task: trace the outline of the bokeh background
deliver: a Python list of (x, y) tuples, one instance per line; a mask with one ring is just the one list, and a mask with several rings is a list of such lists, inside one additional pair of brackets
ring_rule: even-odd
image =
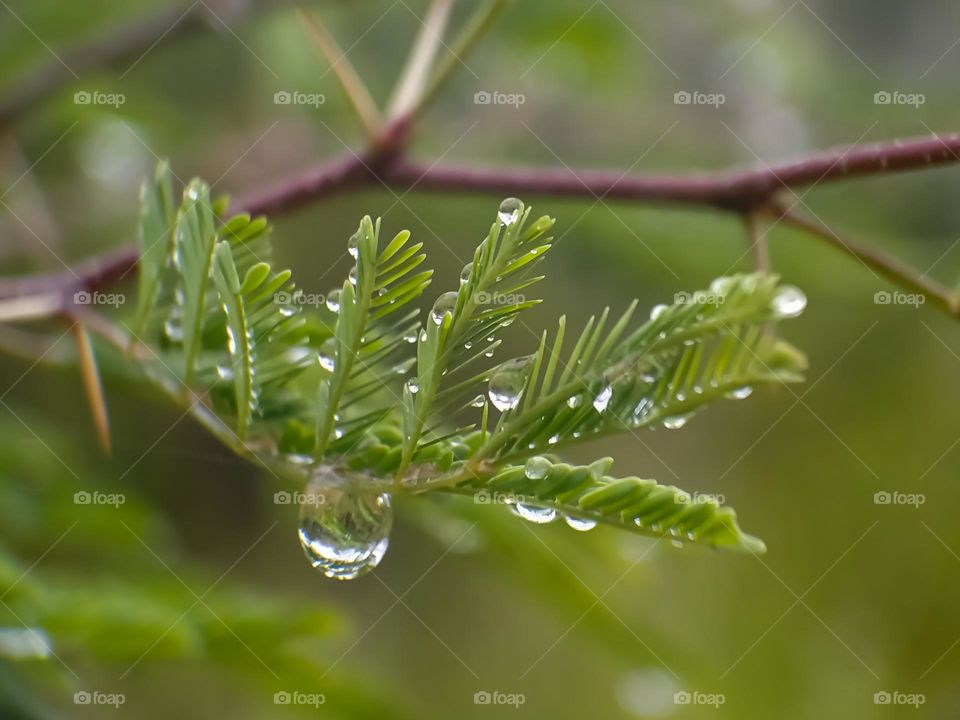
[[(660, 545), (607, 528), (581, 535), (563, 526), (533, 527), (496, 508), (459, 501), (401, 498), (390, 552), (375, 574), (346, 584), (323, 579), (301, 557), (293, 508), (274, 505), (271, 480), (238, 460), (141, 384), (122, 360), (103, 352), (115, 450), (111, 459), (99, 453), (68, 339), (55, 343), (63, 327), (2, 328), (3, 344), (26, 355), (49, 351), (42, 362), (5, 355), (0, 363), (0, 626), (43, 628), (56, 656), (17, 660), (19, 634), (0, 635), (0, 716), (31, 718), (531, 717), (677, 718), (954, 717), (960, 698), (960, 554), (957, 381), (960, 371), (960, 327), (932, 307), (875, 304), (875, 292), (894, 290), (857, 262), (796, 232), (775, 227), (769, 235), (773, 268), (810, 297), (806, 314), (782, 329), (810, 358), (809, 382), (713, 407), (679, 432), (645, 432), (583, 446), (572, 460), (614, 455), (621, 471), (726, 496), (747, 531), (764, 538), (770, 550), (763, 559)], [(417, 127), (411, 151), (417, 158), (490, 164), (676, 171), (760, 165), (833, 145), (956, 130), (960, 6), (949, 2), (787, 0), (514, 2)], [(5, 129), (0, 167), (0, 259), (5, 275), (47, 270), (129, 242), (134, 237), (139, 181), (162, 155), (181, 178), (199, 175), (238, 195), (364, 141), (343, 95), (292, 7), (282, 3), (212, 3), (207, 29), (166, 35), (138, 61), (80, 75)], [(579, 325), (592, 312), (637, 298), (647, 307), (751, 264), (737, 218), (684, 208), (530, 197), (527, 201), (557, 218), (560, 242), (547, 263), (542, 305), (510, 329), (509, 350), (523, 353), (560, 312)], [(499, 198), (371, 189), (329, 200), (276, 220), (277, 253), (310, 292), (338, 285), (349, 265), (344, 242), (363, 213), (381, 216), (388, 231), (408, 227), (430, 252), (437, 291), (450, 287), (495, 212)], [(960, 169), (949, 168), (813, 187), (802, 202), (834, 227), (876, 244), (953, 287), (960, 272)], [(176, 6), (158, 2), (66, 3), (49, 0), (0, 1), (0, 99), (30, 73), (126, 22)], [(425, 2), (327, 2), (313, 3), (377, 97), (385, 100), (426, 8)], [(318, 108), (274, 105), (273, 94), (285, 89), (326, 95)], [(122, 507), (74, 505), (75, 491), (124, 493)], [(325, 694), (321, 708), (276, 706), (277, 691)], [(521, 708), (476, 705), (478, 690), (524, 694)], [(123, 93), (119, 108), (74, 104), (75, 91)], [(74, 692), (123, 693), (121, 707), (75, 705)], [(675, 92), (724, 93), (720, 107), (675, 105)], [(523, 94), (520, 106), (473, 104), (477, 91)], [(879, 692), (922, 694), (922, 707), (878, 705)], [(923, 94), (918, 106), (874, 104), (879, 91)], [(882, 491), (922, 494), (920, 506), (875, 504)], [(720, 706), (674, 701), (683, 692), (723, 695)], [(452, 22), (460, 24), (476, 3), (459, 1)]]

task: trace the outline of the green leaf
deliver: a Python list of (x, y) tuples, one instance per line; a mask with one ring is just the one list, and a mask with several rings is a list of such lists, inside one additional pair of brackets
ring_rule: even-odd
[(149, 321), (161, 296), (161, 279), (169, 270), (174, 250), (176, 213), (171, 172), (167, 161), (161, 161), (158, 165), (153, 179), (143, 183), (141, 190), (141, 211), (138, 237), (140, 252), (138, 267), (138, 303), (132, 331), (138, 336), (143, 336)]
[(317, 426), (315, 456), (317, 460), (352, 440), (352, 434), (359, 433), (397, 404), (398, 396), (394, 393), (374, 412), (351, 413), (351, 408), (384, 389), (389, 392), (390, 379), (402, 377), (409, 365), (403, 361), (410, 340), (416, 338), (420, 327), (416, 311), (396, 317), (401, 310), (422, 294), (430, 282), (432, 271), (417, 271), (426, 256), (420, 252), (422, 243), (408, 244), (410, 233), (403, 230), (380, 251), (379, 246), (380, 221), (375, 224), (366, 216), (349, 242), (349, 250), (357, 260), (350, 279), (344, 283), (335, 302), (339, 307), (332, 338), (323, 353), (332, 365), (329, 375), (321, 380), (317, 400)]
[(204, 318), (207, 306), (207, 292), (210, 278), (214, 247), (217, 237), (214, 214), (210, 204), (209, 186), (199, 180), (192, 180), (184, 191), (184, 201), (177, 218), (175, 255), (176, 263), (182, 278), (182, 295), (181, 316), (184, 356), (184, 376), (188, 384), (193, 375), (197, 356), (200, 349)]
[(602, 523), (647, 536), (756, 554), (766, 552), (762, 541), (743, 532), (737, 523), (735, 513), (731, 508), (719, 506), (715, 498), (704, 495), (693, 496), (675, 487), (636, 477), (614, 477), (607, 474), (613, 462), (611, 458), (601, 459), (588, 466), (576, 466), (552, 461), (542, 456), (534, 456), (524, 465), (510, 465), (485, 478), (476, 478), (447, 490), (460, 494), (473, 494), (478, 503), (519, 505), (518, 511), (535, 517), (545, 511), (588, 523)]
[(541, 278), (518, 279), (519, 271), (529, 271), (541, 261), (552, 244), (544, 236), (553, 225), (553, 220), (545, 216), (527, 226), (530, 210), (515, 198), (509, 198), (502, 203), (496, 220), (476, 250), (473, 261), (463, 269), (459, 290), (441, 294), (432, 308), (426, 332), (419, 339), (415, 396), (404, 403), (406, 435), (403, 449), (404, 467), (411, 462), (432, 417), (440, 411), (449, 408), (476, 389), (488, 376), (487, 371), (478, 373), (473, 369), (476, 360), (489, 357), (498, 344), (495, 333), (511, 323), (517, 314), (540, 302), (519, 293)]

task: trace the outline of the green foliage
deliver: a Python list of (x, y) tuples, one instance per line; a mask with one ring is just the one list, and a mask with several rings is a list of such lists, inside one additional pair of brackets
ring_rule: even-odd
[[(182, 328), (174, 343), (167, 332), (162, 344), (187, 383), (211, 377), (235, 423), (237, 437), (268, 450), (269, 462), (302, 469), (305, 457), (316, 466), (362, 478), (371, 492), (514, 493), (519, 514), (563, 515), (585, 526), (599, 521), (651, 536), (757, 552), (763, 543), (739, 531), (733, 511), (711, 501), (693, 503), (685, 492), (643, 478), (610, 476), (608, 459), (581, 468), (564, 464), (553, 454), (570, 444), (611, 433), (655, 427), (678, 428), (707, 404), (726, 397), (743, 398), (757, 385), (799, 381), (806, 364), (803, 354), (773, 334), (773, 322), (802, 311), (803, 294), (768, 274), (739, 275), (716, 280), (709, 289), (678, 297), (673, 305), (656, 307), (647, 321), (634, 326), (635, 301), (615, 320), (607, 308), (570, 341), (563, 316), (551, 340), (546, 331), (533, 354), (496, 362), (490, 360), (501, 341), (495, 336), (537, 301), (524, 293), (544, 276), (532, 274), (551, 247), (549, 217), (530, 222), (530, 210), (517, 199), (507, 199), (460, 278), (459, 290), (440, 293), (422, 327), (414, 304), (430, 283), (433, 271), (423, 269), (424, 253), (405, 230), (380, 247), (380, 224), (365, 216), (347, 246), (356, 263), (345, 283), (326, 298), (325, 307), (307, 310), (297, 299), (289, 271), (275, 272), (270, 265), (269, 225), (242, 215), (221, 223), (202, 182), (191, 182), (177, 215), (174, 263), (178, 272), (173, 304), (154, 291), (155, 309)], [(143, 237), (155, 237), (165, 214), (164, 167), (145, 192)], [(169, 259), (151, 252), (144, 290), (149, 293)], [(468, 409), (476, 418), (463, 428), (451, 426), (453, 411)], [(294, 383), (301, 371), (316, 362), (320, 368)], [(401, 392), (395, 387), (413, 369)]]

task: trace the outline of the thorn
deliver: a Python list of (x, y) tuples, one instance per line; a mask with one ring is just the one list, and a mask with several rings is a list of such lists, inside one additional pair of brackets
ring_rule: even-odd
[(83, 383), (101, 448), (108, 457), (112, 452), (108, 415), (102, 385), (94, 353), (87, 331), (80, 323), (75, 323), (72, 328), (73, 333), (76, 344)]

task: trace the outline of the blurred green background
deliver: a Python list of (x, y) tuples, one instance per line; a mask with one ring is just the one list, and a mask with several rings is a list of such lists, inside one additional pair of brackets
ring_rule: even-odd
[[(401, 497), (390, 552), (375, 574), (346, 584), (323, 579), (301, 557), (293, 508), (273, 504), (274, 486), (143, 387), (116, 356), (104, 355), (115, 451), (109, 460), (98, 451), (68, 339), (61, 339), (41, 364), (4, 356), (0, 365), (0, 646), (0, 717), (156, 718), (393, 717), (683, 718), (954, 717), (960, 697), (960, 550), (956, 386), (960, 365), (960, 327), (930, 306), (877, 305), (873, 294), (892, 289), (864, 266), (805, 236), (777, 227), (770, 235), (773, 269), (807, 291), (808, 312), (782, 329), (811, 359), (809, 383), (714, 407), (679, 433), (647, 432), (581, 447), (573, 460), (613, 455), (621, 471), (725, 496), (746, 530), (765, 539), (770, 551), (762, 559), (657, 545), (607, 528), (580, 535), (563, 526), (530, 527), (498, 507)], [(414, 131), (412, 155), (451, 162), (687, 171), (771, 162), (837, 144), (956, 130), (959, 5), (947, 2), (789, 0), (536, 2), (514, 2)], [(73, 79), (4, 132), (0, 165), (0, 255), (6, 275), (51, 270), (134, 238), (139, 180), (164, 156), (181, 178), (200, 175), (238, 196), (364, 140), (339, 88), (290, 5), (210, 2), (209, 29), (165, 36), (140, 59)], [(524, 352), (560, 312), (577, 324), (607, 304), (620, 309), (636, 296), (647, 307), (750, 264), (737, 218), (702, 211), (601, 201), (524, 198), (558, 220), (559, 245), (545, 266), (544, 303), (506, 335), (510, 351)], [(437, 292), (450, 287), (492, 217), (499, 199), (371, 189), (319, 203), (277, 221), (277, 252), (309, 293), (339, 284), (349, 265), (344, 243), (362, 214), (381, 215), (388, 232), (408, 227), (430, 252)], [(882, 246), (952, 287), (960, 271), (957, 168), (814, 187), (802, 202), (835, 227)], [(116, 27), (175, 5), (128, 0), (106, 4), (8, 0), (0, 4), (0, 99), (33, 69)], [(426, 2), (330, 2), (313, 3), (377, 97), (385, 100), (426, 8)], [(55, 656), (16, 660), (24, 626), (44, 629)], [(5, 343), (42, 352), (63, 330), (50, 326), (48, 336), (3, 333)], [(274, 105), (273, 94), (282, 90), (325, 94), (318, 108)], [(121, 507), (75, 505), (75, 491), (123, 493)], [(74, 104), (78, 90), (124, 94), (119, 108)], [(674, 92), (724, 93), (721, 107), (675, 105)], [(321, 708), (276, 705), (275, 692), (325, 695)], [(922, 708), (876, 704), (877, 692), (922, 693)], [(922, 93), (919, 107), (874, 104), (877, 91)], [(474, 92), (523, 93), (523, 105), (474, 105)], [(520, 708), (474, 704), (481, 691), (524, 695)], [(121, 707), (75, 704), (76, 692), (121, 693)], [(879, 491), (923, 494), (921, 506), (874, 504)], [(452, 23), (461, 24), (476, 3), (460, 0)], [(723, 694), (720, 706), (701, 703), (709, 694)]]

